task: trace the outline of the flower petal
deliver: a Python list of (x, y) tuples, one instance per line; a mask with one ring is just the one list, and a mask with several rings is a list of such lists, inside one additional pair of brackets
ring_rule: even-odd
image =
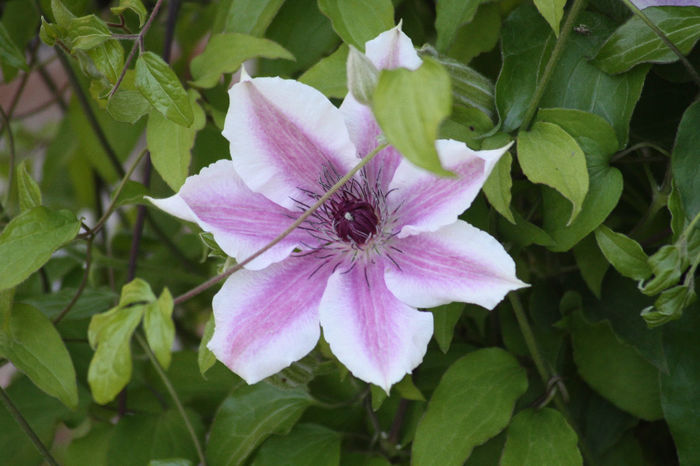
[(463, 221), (458, 221), (435, 232), (409, 236), (399, 240), (394, 244), (402, 253), (391, 254), (397, 265), (386, 268), (385, 278), (388, 289), (400, 300), (413, 306), (424, 308), (428, 308), (456, 301), (478, 304), (488, 309), (493, 309), (509, 291), (528, 286), (516, 277), (514, 261), (495, 238)]
[(272, 265), (261, 271), (242, 270), (229, 277), (219, 292), (214, 296), (213, 305), (216, 331), (207, 346), (220, 361), (251, 385), (275, 373), (308, 354), (317, 343), (320, 333), (318, 314), (319, 302), (325, 287), (327, 274), (309, 278), (319, 262), (315, 259), (292, 257), (280, 263)]
[[(344, 116), (351, 139), (357, 148), (358, 154), (362, 157), (372, 152), (379, 145), (378, 138), (382, 134), (370, 108), (358, 102), (352, 95), (348, 94), (339, 108)], [(365, 170), (370, 187), (378, 186), (385, 193), (401, 160), (401, 155), (395, 148), (390, 146), (380, 152), (366, 165)]]
[(458, 216), (469, 207), (483, 185), (497, 161), (510, 145), (495, 150), (473, 151), (461, 142), (453, 140), (437, 140), (436, 147), (443, 167), (455, 173), (457, 178), (439, 177), (414, 165), (406, 160), (402, 160), (396, 171), (389, 190), (391, 194), (387, 199), (390, 211), (398, 208), (398, 225), (401, 229), (398, 237), (403, 237), (421, 232), (434, 231), (457, 220)]
[[(399, 67), (414, 69), (419, 68), (422, 62), (415, 50), (409, 37), (398, 26), (379, 35), (366, 43), (366, 55), (378, 69), (391, 69)], [(352, 95), (348, 94), (340, 107), (350, 134), (350, 138), (357, 148), (358, 154), (362, 157), (368, 154), (378, 146), (378, 141), (381, 131), (369, 107), (358, 102)], [(371, 187), (377, 184), (385, 193), (402, 156), (393, 147), (389, 147), (376, 156), (366, 167), (366, 171)]]
[(399, 381), (421, 362), (433, 331), (432, 314), (418, 311), (401, 302), (386, 288), (383, 275), (385, 264), (379, 263), (364, 265), (358, 264), (348, 272), (336, 271), (330, 278), (320, 306), (320, 317), (324, 335), (335, 355), (356, 377), (379, 386), (388, 392), (392, 384)]
[[(150, 199), (153, 204), (170, 214), (188, 221), (194, 221), (205, 231), (212, 233), (217, 244), (229, 255), (237, 260), (242, 261), (264, 246), (286, 229), (299, 214), (279, 206), (262, 195), (251, 191), (243, 182), (234, 169), (231, 160), (221, 160), (203, 169), (198, 175), (190, 176), (177, 194), (167, 199)], [(255, 270), (263, 268), (288, 256), (292, 251), (306, 236), (303, 231), (297, 229), (268, 251), (251, 262), (246, 267)]]
[(282, 206), (292, 209), (295, 205), (294, 199), (305, 201), (307, 197), (302, 190), (322, 194), (318, 181), (329, 173), (341, 177), (358, 162), (355, 148), (351, 142), (341, 114), (321, 93), (311, 87), (292, 80), (277, 78), (244, 79), (229, 89), (230, 103), (224, 126), (223, 134), (230, 142), (230, 149), (235, 168), (250, 189), (260, 193)]
[(365, 54), (373, 63), (379, 69), (390, 69), (402, 67), (414, 70), (421, 66), (422, 62), (415, 49), (410, 38), (402, 32), (400, 25), (378, 35), (377, 37), (365, 43)]

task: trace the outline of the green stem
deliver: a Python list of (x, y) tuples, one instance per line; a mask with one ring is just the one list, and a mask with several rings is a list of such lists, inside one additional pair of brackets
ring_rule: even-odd
[(88, 281), (90, 273), (92, 261), (91, 258), (91, 254), (94, 236), (88, 238), (86, 247), (85, 270), (81, 282), (72, 299), (53, 320), (53, 324), (56, 325), (67, 315), (77, 302), (83, 293)]
[(93, 236), (101, 230), (108, 219), (116, 208), (117, 201), (120, 194), (136, 168), (148, 151), (144, 148), (129, 169), (127, 173), (125, 173), (120, 183), (112, 195), (112, 199), (106, 211), (93, 228), (83, 235)]
[(678, 58), (687, 70), (697, 85), (700, 86), (700, 76), (688, 59), (684, 55), (659, 27), (651, 21), (645, 13), (644, 13), (635, 5), (629, 0), (623, 0), (626, 6), (651, 29)]
[[(539, 351), (534, 334), (528, 320), (523, 306), (516, 292), (511, 292), (508, 296), (526, 344), (542, 381), (546, 388), (552, 378)], [(561, 394), (558, 389), (553, 400), (557, 408), (577, 434), (581, 451), (588, 465), (593, 465), (597, 464), (584, 438), (568, 410), (562, 398)]]
[(206, 460), (201, 445), (192, 425), (180, 400), (173, 386), (164, 370), (156, 358), (153, 352), (147, 342), (139, 332), (135, 332), (135, 336), (137, 341), (143, 349), (166, 387), (174, 402), (178, 411), (183, 419), (187, 429), (196, 448), (199, 459), (199, 465), (206, 466)]
[(34, 445), (48, 463), (53, 466), (58, 466), (58, 462), (54, 458), (22, 415), (18, 408), (14, 405), (9, 397), (2, 387), (0, 387), (0, 398), (7, 409), (21, 428), (30, 439)]
[(188, 300), (206, 290), (235, 272), (241, 269), (250, 262), (264, 253), (277, 244), (299, 226), (319, 208), (349, 180), (381, 151), (388, 146), (385, 144), (381, 144), (365, 157), (333, 186), (294, 222), (284, 231), (269, 243), (238, 264), (174, 299), (176, 305)]
[(573, 29), (576, 18), (585, 5), (586, 0), (575, 0), (560, 31), (560, 34), (543, 72), (542, 76), (537, 84), (535, 91), (525, 114), (521, 128), (527, 130), (538, 108), (539, 103), (542, 98), (560, 57), (564, 50), (566, 42)]
[(628, 154), (644, 148), (650, 148), (660, 153), (669, 158), (670, 158), (671, 154), (666, 150), (652, 143), (646, 142), (641, 142), (630, 147), (613, 155), (610, 161), (611, 164), (616, 162), (624, 157)]

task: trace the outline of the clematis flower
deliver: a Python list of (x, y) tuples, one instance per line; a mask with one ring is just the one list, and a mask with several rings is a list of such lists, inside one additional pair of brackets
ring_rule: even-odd
[[(208, 346), (219, 360), (251, 384), (275, 373), (311, 352), (320, 338), (320, 327), (335, 356), (357, 377), (387, 390), (421, 362), (433, 332), (432, 313), (417, 310), (457, 301), (476, 303), (491, 310), (510, 291), (526, 285), (515, 277), (515, 264), (496, 239), (457, 218), (471, 203), (505, 149), (475, 152), (453, 139), (435, 142), (443, 166), (459, 176), (442, 179), (412, 165), (391, 146), (383, 150), (296, 230), (242, 270), (230, 276), (213, 299), (215, 332)], [(211, 232), (222, 250), (240, 262), (275, 238), (365, 156), (378, 147), (379, 128), (369, 108), (348, 95), (339, 109), (316, 90), (293, 80), (245, 77), (229, 90), (230, 104), (222, 134), (230, 141), (231, 160), (220, 160), (187, 179), (179, 192), (170, 198), (152, 201), (158, 208)], [(409, 38), (397, 27), (366, 43), (366, 55), (378, 69), (401, 67), (415, 69), (422, 63)]]

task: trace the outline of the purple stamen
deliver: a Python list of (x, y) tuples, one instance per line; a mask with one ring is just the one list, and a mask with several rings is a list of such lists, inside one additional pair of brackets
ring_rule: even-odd
[(339, 238), (347, 242), (352, 241), (359, 245), (365, 244), (369, 237), (377, 232), (378, 218), (371, 204), (365, 201), (346, 195), (341, 200), (331, 201), (333, 226)]

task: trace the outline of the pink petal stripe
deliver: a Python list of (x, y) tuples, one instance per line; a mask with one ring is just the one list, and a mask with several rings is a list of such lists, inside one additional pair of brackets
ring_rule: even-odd
[(320, 92), (299, 82), (277, 78), (254, 78), (236, 84), (229, 90), (230, 104), (222, 134), (230, 141), (231, 154), (236, 170), (251, 190), (261, 193), (278, 204), (288, 208), (295, 208), (294, 199), (306, 202), (308, 198), (301, 190), (309, 190), (320, 194), (319, 180), (328, 173), (338, 177), (343, 175), (358, 162), (355, 148), (351, 142), (341, 114)]
[(442, 165), (458, 176), (454, 178), (439, 177), (410, 163), (406, 160), (402, 160), (390, 185), (391, 193), (387, 199), (390, 210), (398, 209), (398, 225), (401, 229), (398, 237), (402, 237), (426, 231), (434, 231), (457, 220), (457, 217), (469, 207), (488, 177), (494, 165), (509, 146), (500, 149), (488, 151), (472, 151), (462, 142), (451, 140), (437, 140), (436, 146)]
[[(189, 221), (195, 221), (205, 231), (212, 233), (218, 245), (229, 255), (239, 261), (244, 260), (284, 231), (300, 213), (300, 211), (290, 211), (271, 201), (262, 195), (251, 191), (243, 182), (234, 169), (231, 160), (221, 160), (201, 170), (199, 175), (190, 176), (177, 194), (168, 199), (152, 200), (155, 205), (169, 213)], [(263, 268), (288, 256), (295, 247), (308, 236), (301, 230), (295, 230), (281, 242), (246, 266), (254, 270)]]
[(230, 276), (213, 300), (215, 323), (215, 333), (207, 346), (218, 359), (250, 384), (255, 383), (279, 371), (309, 353), (317, 343), (320, 333), (318, 314), (319, 304), (326, 282), (328, 274), (322, 271), (310, 278), (318, 263), (316, 259), (292, 257), (260, 271), (243, 270)]
[(386, 288), (383, 275), (384, 263), (363, 265), (359, 263), (347, 273), (337, 271), (330, 278), (320, 306), (320, 317), (324, 335), (335, 355), (356, 377), (379, 386), (388, 392), (391, 386), (413, 370), (422, 360), (433, 331), (433, 322), (431, 313), (420, 312), (401, 302)]
[(410, 305), (423, 308), (428, 308), (456, 301), (478, 304), (488, 309), (493, 309), (509, 291), (528, 286), (516, 277), (514, 262), (497, 240), (486, 233), (462, 221), (458, 221), (435, 232), (419, 234), (396, 240), (395, 247), (403, 252), (392, 255), (399, 267), (393, 264), (386, 268), (385, 276), (387, 287), (400, 300)]
[[(379, 144), (379, 139), (381, 131), (369, 107), (359, 103), (352, 95), (348, 94), (341, 105), (340, 110), (344, 117), (351, 139), (357, 148), (359, 155), (363, 157), (373, 151)], [(366, 166), (365, 170), (370, 187), (378, 186), (383, 192), (387, 192), (389, 184), (402, 157), (396, 149), (390, 146), (383, 150), (371, 161)]]

